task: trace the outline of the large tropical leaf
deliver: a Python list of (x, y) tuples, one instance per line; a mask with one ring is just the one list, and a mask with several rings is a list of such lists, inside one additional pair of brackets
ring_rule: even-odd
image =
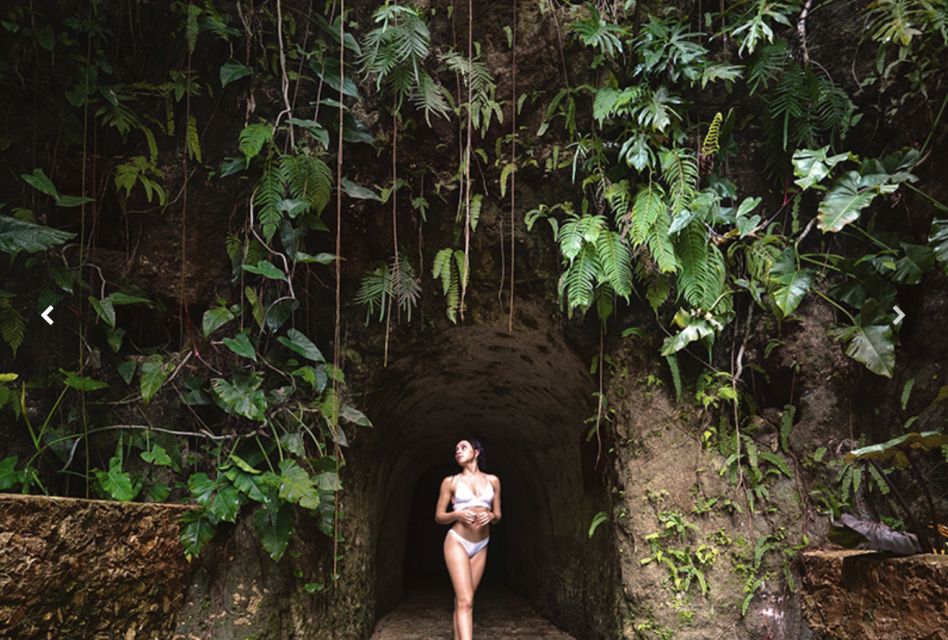
[(933, 220), (929, 238), (929, 245), (933, 251), (935, 259), (944, 269), (948, 274), (948, 218)]
[(20, 251), (33, 252), (43, 251), (57, 245), (62, 244), (75, 237), (75, 234), (46, 226), (20, 220), (7, 216), (0, 216), (0, 251), (11, 254), (15, 254)]
[(878, 192), (860, 186), (860, 174), (856, 171), (849, 171), (838, 180), (820, 204), (818, 212), (818, 227), (824, 232), (837, 232), (847, 225), (857, 220), (862, 210), (868, 207)]
[[(861, 520), (847, 513), (841, 515), (840, 522), (846, 527), (858, 533), (860, 537), (855, 540), (867, 543), (871, 548), (883, 551), (888, 551), (900, 555), (911, 555), (920, 551), (915, 534), (898, 532), (893, 530), (883, 523), (867, 520)], [(837, 535), (832, 540), (841, 542), (843, 538)]]
[(775, 303), (783, 316), (789, 316), (799, 305), (809, 291), (813, 280), (813, 271), (797, 268), (794, 249), (789, 248), (784, 251), (779, 260), (775, 263), (770, 272), (771, 281), (777, 285), (772, 294)]
[(891, 378), (894, 372), (895, 360), (895, 352), (892, 329), (891, 325), (883, 325), (855, 326), (851, 328), (846, 354), (864, 365), (871, 371), (879, 375)]
[(797, 150), (793, 155), (792, 162), (794, 169), (794, 175), (798, 178), (794, 181), (801, 189), (805, 190), (819, 183), (828, 176), (834, 167), (841, 162), (850, 158), (849, 152), (827, 157), (829, 145), (818, 150), (808, 149)]
[(894, 462), (896, 466), (903, 468), (908, 466), (907, 452), (914, 450), (925, 452), (931, 451), (948, 444), (948, 435), (938, 431), (930, 431), (926, 432), (910, 432), (876, 445), (872, 445), (853, 450), (847, 454), (846, 458), (849, 462), (860, 460), (873, 460), (879, 462)]

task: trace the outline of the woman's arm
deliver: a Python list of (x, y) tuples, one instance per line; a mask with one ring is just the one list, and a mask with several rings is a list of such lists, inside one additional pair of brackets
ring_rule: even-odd
[(448, 512), (447, 507), (451, 497), (451, 478), (450, 476), (443, 479), (436, 508), (435, 519), (436, 523), (443, 525), (447, 525), (459, 520), (470, 523), (469, 513), (464, 510), (457, 512)]
[(501, 485), (499, 479), (495, 476), (491, 476), (490, 481), (493, 486), (494, 492), (494, 496), (490, 523), (495, 524), (500, 522), (502, 518), (501, 503)]

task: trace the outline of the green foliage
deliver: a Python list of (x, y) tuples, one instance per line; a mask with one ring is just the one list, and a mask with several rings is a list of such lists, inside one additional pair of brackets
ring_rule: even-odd
[(117, 191), (124, 190), (126, 198), (130, 197), (132, 190), (136, 184), (141, 184), (145, 192), (147, 201), (151, 202), (154, 196), (157, 196), (159, 205), (166, 205), (167, 195), (164, 189), (158, 181), (163, 177), (163, 172), (151, 161), (142, 156), (136, 156), (121, 164), (116, 167), (114, 180)]
[(730, 33), (732, 37), (739, 38), (741, 42), (738, 52), (740, 56), (753, 53), (756, 48), (763, 42), (773, 42), (775, 25), (791, 26), (790, 16), (798, 14), (800, 3), (795, 1), (788, 2), (777, 0), (748, 0), (740, 4), (748, 6), (748, 10), (731, 29)]
[(623, 52), (622, 40), (627, 34), (623, 27), (607, 22), (600, 13), (596, 6), (588, 4), (588, 17), (575, 20), (571, 24), (571, 29), (585, 46), (597, 49), (603, 56), (612, 57)]
[(432, 278), (441, 280), (442, 292), (446, 299), (446, 310), (447, 316), (452, 323), (456, 323), (458, 315), (461, 310), (460, 305), (460, 280), (466, 278), (465, 269), (465, 257), (463, 252), (457, 249), (443, 248), (435, 256), (432, 267)]
[(384, 82), (395, 97), (397, 111), (407, 96), (419, 110), (424, 112), (426, 120), (430, 125), (430, 116), (448, 117), (449, 110), (446, 91), (424, 70), (423, 65), (430, 52), (430, 32), (421, 14), (413, 8), (387, 2), (374, 11), (373, 20), (378, 26), (367, 33), (362, 43), (359, 63), (365, 76), (375, 77), (377, 89)]
[(411, 322), (412, 312), (420, 300), (421, 290), (420, 278), (416, 274), (409, 258), (404, 252), (400, 252), (398, 263), (392, 258), (390, 262), (364, 274), (358, 291), (355, 297), (355, 302), (366, 306), (366, 325), (378, 308), (378, 321), (383, 321), (388, 313), (388, 301), (390, 297), (396, 303), (399, 314), (404, 313), (407, 321)]

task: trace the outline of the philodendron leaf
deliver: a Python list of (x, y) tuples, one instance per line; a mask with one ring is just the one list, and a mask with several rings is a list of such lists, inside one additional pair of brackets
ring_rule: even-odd
[(259, 508), (254, 514), (253, 519), (254, 528), (263, 547), (274, 561), (279, 561), (285, 552), (294, 528), (294, 517), (292, 505), (284, 503), (274, 502), (273, 504)]
[(252, 75), (252, 70), (248, 67), (236, 61), (228, 61), (221, 66), (219, 75), (222, 89), (228, 84), (244, 77)]
[(929, 431), (925, 432), (910, 432), (889, 440), (885, 442), (856, 449), (847, 454), (846, 459), (850, 462), (860, 460), (873, 460), (879, 462), (894, 463), (899, 467), (903, 468), (908, 466), (907, 452), (912, 450), (927, 452), (937, 449), (948, 444), (948, 435), (937, 431)]
[(110, 327), (115, 328), (116, 324), (116, 315), (112, 300), (108, 297), (99, 300), (92, 296), (89, 296), (88, 300), (93, 308), (101, 319), (107, 323)]
[(929, 246), (907, 243), (900, 243), (905, 255), (896, 261), (895, 268), (892, 278), (897, 282), (905, 284), (916, 284), (920, 282), (923, 275), (934, 267), (934, 252)]
[(769, 275), (773, 284), (777, 285), (773, 292), (773, 299), (783, 317), (789, 316), (798, 307), (809, 291), (813, 280), (813, 271), (798, 268), (796, 262), (793, 248), (787, 248), (772, 268)]
[(51, 196), (56, 199), (60, 198), (58, 191), (49, 178), (41, 168), (35, 168), (32, 174), (21, 174), (21, 178), (31, 186), (43, 193)]
[(140, 389), (144, 403), (148, 403), (151, 400), (160, 388), (169, 374), (161, 357), (157, 355), (153, 355), (142, 361), (141, 366)]
[(307, 359), (320, 363), (325, 362), (325, 359), (319, 350), (313, 342), (301, 332), (295, 329), (290, 329), (287, 333), (286, 337), (280, 335), (277, 339), (284, 346)]
[(0, 216), (0, 251), (11, 254), (21, 251), (32, 252), (43, 251), (51, 247), (62, 244), (75, 237), (75, 234), (49, 227), (24, 221), (8, 216)]
[(946, 274), (948, 274), (948, 218), (933, 220), (929, 238), (929, 246), (933, 250), (935, 259), (943, 268)]
[(864, 365), (871, 371), (876, 374), (891, 378), (894, 372), (895, 360), (895, 350), (892, 329), (891, 325), (886, 325), (855, 326), (847, 347), (846, 354)]
[(200, 550), (213, 538), (215, 531), (215, 523), (205, 511), (189, 510), (182, 518), (182, 526), (180, 538), (186, 557), (189, 561), (199, 554)]
[(233, 338), (223, 338), (223, 344), (236, 354), (256, 362), (257, 358), (256, 352), (254, 347), (245, 333), (239, 333)]
[(242, 265), (243, 270), (259, 275), (269, 279), (286, 281), (287, 279), (285, 273), (273, 264), (265, 260), (261, 260), (255, 265), (250, 265), (246, 264)]
[(225, 307), (214, 307), (206, 311), (203, 316), (202, 323), (202, 328), (205, 338), (222, 326), (235, 319), (234, 315), (230, 310)]
[(863, 536), (872, 548), (879, 550), (891, 552), (900, 555), (912, 555), (920, 551), (917, 538), (914, 534), (897, 532), (880, 522), (859, 519), (845, 512), (840, 519), (842, 524)]
[(241, 416), (259, 422), (265, 422), (265, 413), (268, 406), (265, 393), (259, 388), (263, 380), (257, 374), (237, 374), (230, 380), (219, 378), (212, 380), (212, 387), (216, 398), (220, 407), (233, 415)]
[(798, 150), (793, 154), (792, 161), (794, 168), (794, 175), (798, 178), (794, 181), (801, 189), (806, 190), (819, 183), (829, 175), (834, 166), (850, 157), (849, 152), (827, 157), (829, 146), (816, 150), (806, 149)]
[(318, 492), (309, 473), (293, 460), (285, 459), (280, 463), (281, 479), (279, 490), (280, 498), (292, 503), (297, 504), (306, 509), (316, 509), (320, 502)]
[(704, 338), (714, 335), (714, 329), (709, 322), (703, 319), (692, 319), (688, 323), (678, 334), (666, 338), (663, 344), (661, 355), (668, 356), (677, 352), (683, 349), (691, 343)]
[(113, 456), (110, 460), (109, 471), (96, 471), (97, 479), (103, 491), (116, 500), (125, 502), (133, 500), (141, 490), (142, 484), (140, 480), (133, 481), (130, 475), (122, 470), (122, 459), (118, 456)]
[(825, 232), (837, 232), (847, 225), (858, 219), (860, 212), (870, 204), (878, 192), (869, 188), (861, 187), (860, 183), (861, 175), (856, 171), (849, 171), (838, 180), (820, 203), (818, 213), (818, 227)]
[(0, 491), (4, 491), (10, 489), (22, 480), (22, 473), (15, 471), (15, 466), (18, 460), (18, 456), (10, 456), (0, 460)]
[(159, 445), (152, 445), (152, 449), (148, 451), (143, 451), (139, 456), (146, 462), (160, 466), (172, 466), (172, 460), (165, 449)]
[(234, 486), (227, 484), (219, 489), (210, 501), (208, 508), (209, 512), (220, 520), (228, 522), (235, 522), (240, 507), (243, 501), (241, 494)]
[(80, 376), (76, 373), (60, 369), (60, 371), (65, 377), (64, 381), (67, 386), (82, 392), (94, 391), (108, 387), (108, 384), (90, 377)]

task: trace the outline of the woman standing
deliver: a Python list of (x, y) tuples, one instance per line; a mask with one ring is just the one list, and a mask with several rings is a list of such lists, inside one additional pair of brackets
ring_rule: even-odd
[[(478, 460), (484, 450), (479, 441), (472, 439), (458, 441), (455, 450), (455, 460), (462, 470), (459, 474), (447, 477), (442, 481), (435, 517), (437, 524), (454, 524), (446, 535), (443, 547), (445, 560), (455, 593), (455, 604), (453, 622), (455, 640), (473, 640), (473, 598), (485, 570), (490, 524), (497, 523), (501, 520), (500, 480), (495, 476), (479, 471)], [(452, 512), (447, 512), (448, 502), (452, 502)]]

